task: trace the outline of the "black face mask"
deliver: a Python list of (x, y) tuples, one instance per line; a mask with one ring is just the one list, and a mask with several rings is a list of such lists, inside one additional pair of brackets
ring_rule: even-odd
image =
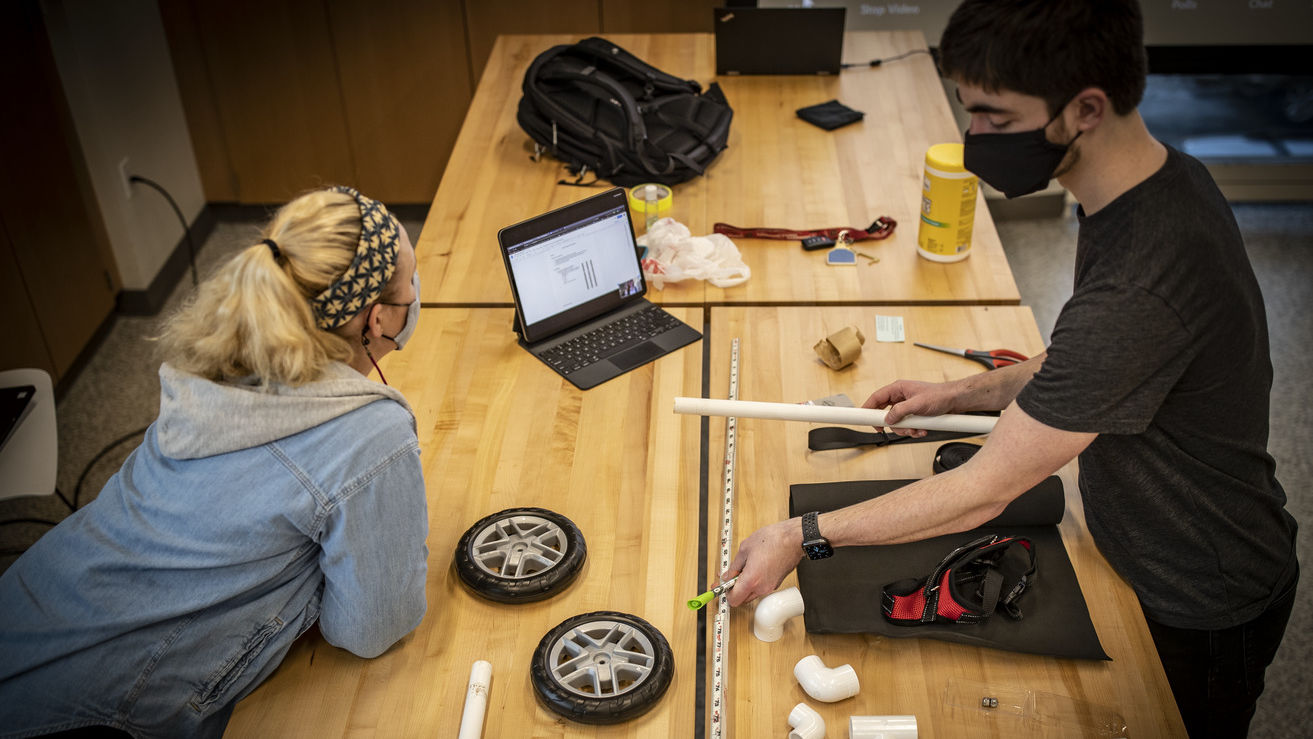
[(968, 130), (964, 135), (964, 167), (1010, 199), (1038, 191), (1046, 187), (1071, 146), (1079, 136), (1079, 132), (1066, 145), (1049, 142), (1045, 133), (1048, 126), (1061, 115), (1062, 110), (1039, 129), (1015, 133), (973, 134)]

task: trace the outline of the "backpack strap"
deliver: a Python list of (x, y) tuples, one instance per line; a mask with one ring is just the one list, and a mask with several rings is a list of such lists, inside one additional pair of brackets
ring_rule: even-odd
[(603, 64), (617, 67), (635, 77), (645, 80), (647, 93), (644, 98), (650, 98), (658, 91), (673, 93), (685, 93), (700, 94), (701, 85), (695, 81), (678, 78), (651, 65), (614, 43), (599, 37), (589, 37), (572, 46), (572, 51), (580, 55), (586, 55)]
[[(648, 136), (636, 100), (625, 87), (614, 78), (596, 66), (564, 53), (552, 59), (554, 63), (539, 70), (539, 79), (570, 82), (580, 89), (597, 91), (599, 101), (618, 105), (624, 115), (626, 123), (627, 146), (633, 149)], [(562, 117), (575, 121), (578, 126), (596, 136), (596, 130), (566, 108), (556, 103), (551, 95), (537, 94), (534, 101)]]
[(1011, 618), (1019, 620), (1023, 616), (1016, 603), (1032, 584), (1036, 569), (1034, 544), (1026, 537), (988, 535), (958, 547), (948, 554), (928, 576), (922, 579), (907, 579), (888, 584), (882, 590), (882, 611), (887, 621), (896, 625), (919, 626), (933, 623), (964, 624), (985, 622), (1000, 605)]

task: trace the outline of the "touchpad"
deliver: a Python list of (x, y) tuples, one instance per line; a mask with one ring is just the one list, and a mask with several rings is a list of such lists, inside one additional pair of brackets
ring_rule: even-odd
[(661, 356), (665, 352), (655, 342), (646, 341), (609, 358), (610, 361), (623, 371), (627, 371)]

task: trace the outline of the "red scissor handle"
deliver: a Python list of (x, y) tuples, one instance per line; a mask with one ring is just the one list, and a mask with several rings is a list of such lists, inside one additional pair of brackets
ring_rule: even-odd
[(1005, 349), (983, 350), (978, 350), (966, 349), (967, 357), (977, 358), (983, 360), (989, 360), (993, 367), (1008, 366), (1026, 361), (1030, 358), (1015, 351)]

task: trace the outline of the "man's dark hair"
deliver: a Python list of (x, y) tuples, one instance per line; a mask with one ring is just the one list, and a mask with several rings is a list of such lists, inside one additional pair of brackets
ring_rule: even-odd
[(940, 74), (992, 92), (1007, 90), (1043, 98), (1052, 116), (1084, 88), (1097, 87), (1104, 90), (1118, 115), (1126, 115), (1136, 109), (1144, 92), (1147, 67), (1141, 10), (1137, 0), (965, 0), (952, 15), (940, 41)]

